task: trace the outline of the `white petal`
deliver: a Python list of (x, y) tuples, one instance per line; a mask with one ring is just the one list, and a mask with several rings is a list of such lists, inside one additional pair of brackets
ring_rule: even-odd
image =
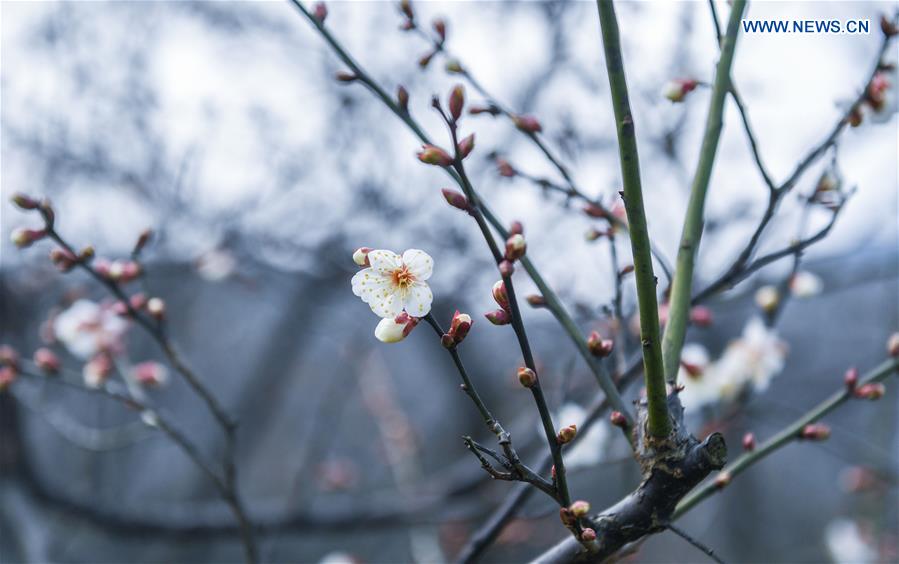
[(373, 250), (368, 255), (371, 266), (376, 272), (383, 274), (389, 274), (401, 267), (401, 257), (397, 254), (388, 250)]
[(405, 324), (397, 323), (395, 322), (394, 318), (383, 318), (377, 325), (374, 332), (375, 337), (379, 340), (386, 343), (397, 343), (405, 338), (404, 334)]
[(416, 249), (409, 249), (404, 252), (402, 258), (402, 262), (419, 281), (424, 281), (431, 277), (433, 266), (433, 259), (426, 252)]
[(392, 291), (385, 289), (380, 293), (373, 294), (372, 300), (368, 302), (373, 312), (380, 317), (385, 318), (394, 318), (402, 312), (403, 308), (403, 301), (398, 291)]
[(377, 272), (370, 268), (366, 268), (356, 273), (352, 279), (352, 287), (353, 293), (361, 298), (366, 303), (371, 303), (386, 296), (387, 292), (392, 291), (392, 279)]
[(430, 311), (433, 298), (432, 293), (427, 284), (420, 282), (415, 282), (411, 288), (409, 288), (404, 300), (404, 308), (408, 314), (414, 317), (423, 317)]

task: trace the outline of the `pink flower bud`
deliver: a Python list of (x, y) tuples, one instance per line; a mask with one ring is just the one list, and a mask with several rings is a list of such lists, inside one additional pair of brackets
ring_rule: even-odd
[(0, 364), (14, 369), (18, 367), (19, 356), (17, 351), (12, 346), (4, 344), (5, 345), (0, 345)]
[(509, 314), (503, 310), (499, 309), (486, 313), (485, 317), (494, 325), (500, 326), (509, 324), (511, 321)]
[(525, 255), (527, 246), (524, 236), (520, 234), (514, 234), (506, 240), (505, 256), (506, 260), (513, 262)]
[(861, 399), (865, 399), (874, 401), (883, 397), (885, 393), (885, 387), (883, 383), (877, 382), (871, 382), (858, 387), (854, 392), (854, 396)]
[(587, 501), (579, 500), (571, 504), (569, 508), (572, 515), (576, 518), (584, 517), (589, 513), (590, 509), (590, 505)]
[(594, 203), (589, 203), (584, 206), (583, 210), (586, 215), (590, 217), (595, 218), (601, 219), (608, 218), (608, 213), (603, 207), (598, 205)]
[(442, 149), (433, 145), (423, 145), (423, 149), (417, 153), (419, 160), (424, 163), (444, 167), (449, 166), (453, 164), (453, 158)]
[(544, 297), (540, 295), (533, 294), (527, 296), (526, 300), (532, 307), (537, 308), (546, 306), (546, 301)]
[(844, 378), (844, 383), (848, 391), (854, 391), (857, 385), (859, 378), (859, 374), (858, 369), (854, 367), (850, 367), (845, 373)]
[(527, 133), (537, 133), (542, 131), (542, 126), (536, 117), (528, 115), (517, 115), (512, 117), (514, 125), (520, 130)]
[(509, 233), (510, 236), (518, 234), (523, 235), (524, 231), (523, 224), (519, 221), (515, 220), (510, 224)]
[(564, 526), (569, 527), (573, 526), (576, 522), (576, 520), (572, 514), (569, 508), (561, 507), (559, 513), (561, 522)]
[(532, 388), (537, 382), (537, 377), (535, 372), (531, 369), (527, 367), (520, 367), (517, 372), (518, 379), (521, 385), (526, 388)]
[(49, 257), (52, 263), (62, 272), (69, 272), (75, 265), (78, 259), (72, 253), (65, 249), (61, 248), (55, 248), (50, 251)]
[(102, 353), (95, 356), (83, 366), (82, 373), (85, 385), (91, 388), (100, 388), (105, 382), (112, 371), (113, 367), (112, 361), (107, 354)]
[(831, 431), (827, 425), (818, 423), (805, 425), (800, 432), (800, 438), (805, 440), (822, 441), (830, 437)]
[(21, 228), (16, 228), (11, 233), (11, 241), (19, 248), (27, 248), (35, 242), (38, 241), (46, 236), (46, 231), (42, 230), (36, 230)]
[(460, 141), (457, 148), (459, 156), (459, 158), (463, 159), (467, 157), (472, 151), (474, 147), (475, 141), (475, 135), (476, 134), (472, 133)]
[(397, 89), (397, 103), (401, 110), (408, 113), (409, 94), (407, 90), (404, 86), (400, 85)]
[(587, 342), (587, 346), (591, 353), (595, 356), (603, 358), (610, 355), (614, 347), (614, 341), (610, 339), (603, 339), (601, 335), (596, 331), (592, 331), (588, 337)]
[(899, 332), (893, 334), (888, 338), (887, 345), (887, 351), (890, 357), (899, 357)]
[(635, 268), (633, 264), (629, 264), (625, 266), (618, 273), (620, 277), (626, 276), (626, 275), (631, 273), (634, 272)]
[(110, 278), (110, 272), (111, 264), (109, 260), (102, 258), (100, 258), (94, 261), (93, 266), (94, 271), (100, 276), (104, 278)]
[(149, 387), (155, 387), (163, 385), (168, 381), (168, 371), (164, 366), (156, 362), (150, 361), (146, 361), (138, 364), (133, 367), (132, 372), (134, 379), (141, 385)]
[(433, 20), (432, 26), (440, 41), (440, 44), (444, 42), (446, 38), (446, 22), (442, 19), (438, 18)]
[(732, 480), (732, 475), (728, 472), (724, 471), (719, 473), (715, 478), (713, 483), (716, 488), (720, 490), (730, 484)]
[(676, 103), (681, 102), (686, 98), (687, 94), (694, 90), (698, 85), (698, 81), (691, 79), (674, 79), (666, 83), (663, 89), (663, 93), (664, 97), (671, 101)]
[(449, 332), (454, 344), (459, 344), (465, 339), (473, 323), (472, 319), (469, 314), (460, 313), (457, 309), (452, 319)]
[(371, 266), (368, 258), (368, 254), (374, 249), (367, 247), (361, 247), (354, 251), (352, 256), (354, 263), (361, 267), (367, 267)]
[(595, 541), (597, 537), (596, 533), (594, 529), (588, 527), (583, 529), (581, 533), (581, 541), (585, 543), (590, 543)]
[(324, 2), (319, 2), (314, 5), (313, 13), (313, 17), (319, 24), (323, 24), (327, 18), (328, 12), (327, 7)]
[(147, 304), (148, 300), (144, 293), (138, 292), (130, 297), (129, 302), (132, 308), (136, 310), (140, 310), (144, 308)]
[(499, 113), (499, 109), (492, 105), (487, 106), (469, 106), (469, 114), (474, 115), (485, 113), (495, 116)]
[(561, 429), (557, 436), (557, 442), (560, 444), (566, 444), (572, 441), (576, 437), (577, 433), (577, 426), (573, 424)]
[(347, 71), (339, 71), (335, 74), (335, 78), (338, 82), (345, 83), (351, 83), (356, 81), (359, 77), (355, 73)]
[(497, 169), (499, 173), (502, 177), (510, 178), (516, 176), (517, 173), (510, 163), (506, 160), (502, 158), (497, 158), (496, 161)]
[(465, 97), (464, 87), (460, 84), (456, 84), (451, 91), (448, 102), (449, 111), (451, 116), (454, 121), (459, 119), (462, 113), (464, 105)]
[(742, 442), (742, 446), (745, 451), (753, 451), (756, 446), (756, 442), (754, 434), (748, 431), (743, 437)]
[(50, 350), (46, 348), (40, 348), (35, 351), (33, 359), (34, 362), (37, 367), (44, 372), (50, 374), (55, 374), (59, 372), (61, 366), (58, 357)]
[(691, 323), (699, 327), (707, 327), (713, 324), (713, 316), (712, 312), (708, 307), (702, 306), (695, 306), (690, 311), (690, 319)]
[(2, 392), (9, 388), (11, 384), (15, 381), (16, 377), (16, 371), (12, 367), (8, 366), (3, 366), (0, 370), (0, 392)]
[(37, 209), (39, 205), (38, 201), (22, 193), (17, 193), (12, 196), (11, 201), (18, 207), (23, 210), (32, 210)]
[(443, 188), (441, 191), (448, 204), (462, 211), (471, 212), (471, 207), (469, 201), (462, 193), (448, 188)]
[(448, 333), (444, 333), (441, 337), (441, 345), (448, 349), (452, 349), (455, 345), (455, 342), (452, 336)]
[(127, 316), (131, 314), (126, 303), (122, 301), (116, 301), (112, 306), (112, 310), (116, 315), (121, 316)]
[(164, 301), (160, 298), (156, 297), (152, 297), (147, 302), (146, 308), (148, 313), (157, 320), (161, 320), (165, 317), (166, 311), (166, 306)]
[(492, 294), (495, 301), (501, 308), (507, 312), (510, 312), (510, 304), (507, 291), (503, 280), (499, 280), (494, 285), (492, 289)]
[(515, 269), (514, 265), (511, 261), (507, 260), (503, 260), (499, 263), (498, 268), (501, 276), (505, 277), (509, 277), (513, 274)]
[(622, 412), (615, 410), (610, 413), (610, 421), (612, 425), (622, 428), (626, 428), (628, 423), (626, 416)]
[(874, 111), (881, 111), (885, 105), (887, 99), (886, 95), (890, 85), (888, 78), (886, 73), (881, 71), (876, 73), (869, 84), (866, 93), (866, 100)]
[(456, 59), (450, 59), (446, 61), (445, 70), (451, 74), (463, 74), (464, 70), (460, 62)]

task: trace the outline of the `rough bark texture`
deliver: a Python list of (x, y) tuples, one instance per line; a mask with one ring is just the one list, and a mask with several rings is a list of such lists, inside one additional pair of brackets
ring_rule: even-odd
[(638, 407), (638, 423), (635, 431), (636, 457), (641, 466), (642, 480), (637, 489), (617, 503), (593, 518), (596, 528), (597, 539), (589, 550), (572, 538), (566, 539), (536, 558), (535, 562), (547, 563), (564, 562), (601, 562), (617, 552), (626, 545), (648, 535), (664, 530), (680, 500), (714, 470), (721, 469), (726, 462), (726, 448), (723, 437), (717, 432), (701, 441), (692, 436), (683, 424), (683, 408), (676, 394), (671, 394), (668, 401), (673, 431), (667, 439), (655, 439), (647, 433), (647, 410), (644, 400)]

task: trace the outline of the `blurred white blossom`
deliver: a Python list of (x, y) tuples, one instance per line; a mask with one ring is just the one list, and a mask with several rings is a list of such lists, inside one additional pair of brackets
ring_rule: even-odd
[(877, 562), (877, 551), (871, 546), (870, 539), (866, 539), (856, 522), (845, 518), (840, 518), (830, 522), (827, 526), (825, 534), (825, 542), (832, 561), (838, 564), (863, 564)]
[(112, 308), (86, 299), (79, 299), (68, 308), (55, 317), (53, 324), (53, 332), (55, 337), (74, 355), (82, 359), (87, 360), (102, 351), (109, 352), (118, 352), (122, 347), (122, 338), (128, 327), (127, 322), (115, 313)]
[(805, 271), (800, 271), (791, 277), (789, 287), (793, 295), (799, 298), (805, 298), (820, 294), (823, 288), (823, 282), (819, 276), (811, 272)]

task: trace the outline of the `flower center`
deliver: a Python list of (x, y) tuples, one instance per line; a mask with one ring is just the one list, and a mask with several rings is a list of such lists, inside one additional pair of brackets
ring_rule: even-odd
[(392, 280), (394, 285), (400, 289), (406, 289), (412, 286), (416, 279), (414, 275), (409, 271), (407, 266), (403, 265), (401, 268), (397, 269), (392, 272)]

